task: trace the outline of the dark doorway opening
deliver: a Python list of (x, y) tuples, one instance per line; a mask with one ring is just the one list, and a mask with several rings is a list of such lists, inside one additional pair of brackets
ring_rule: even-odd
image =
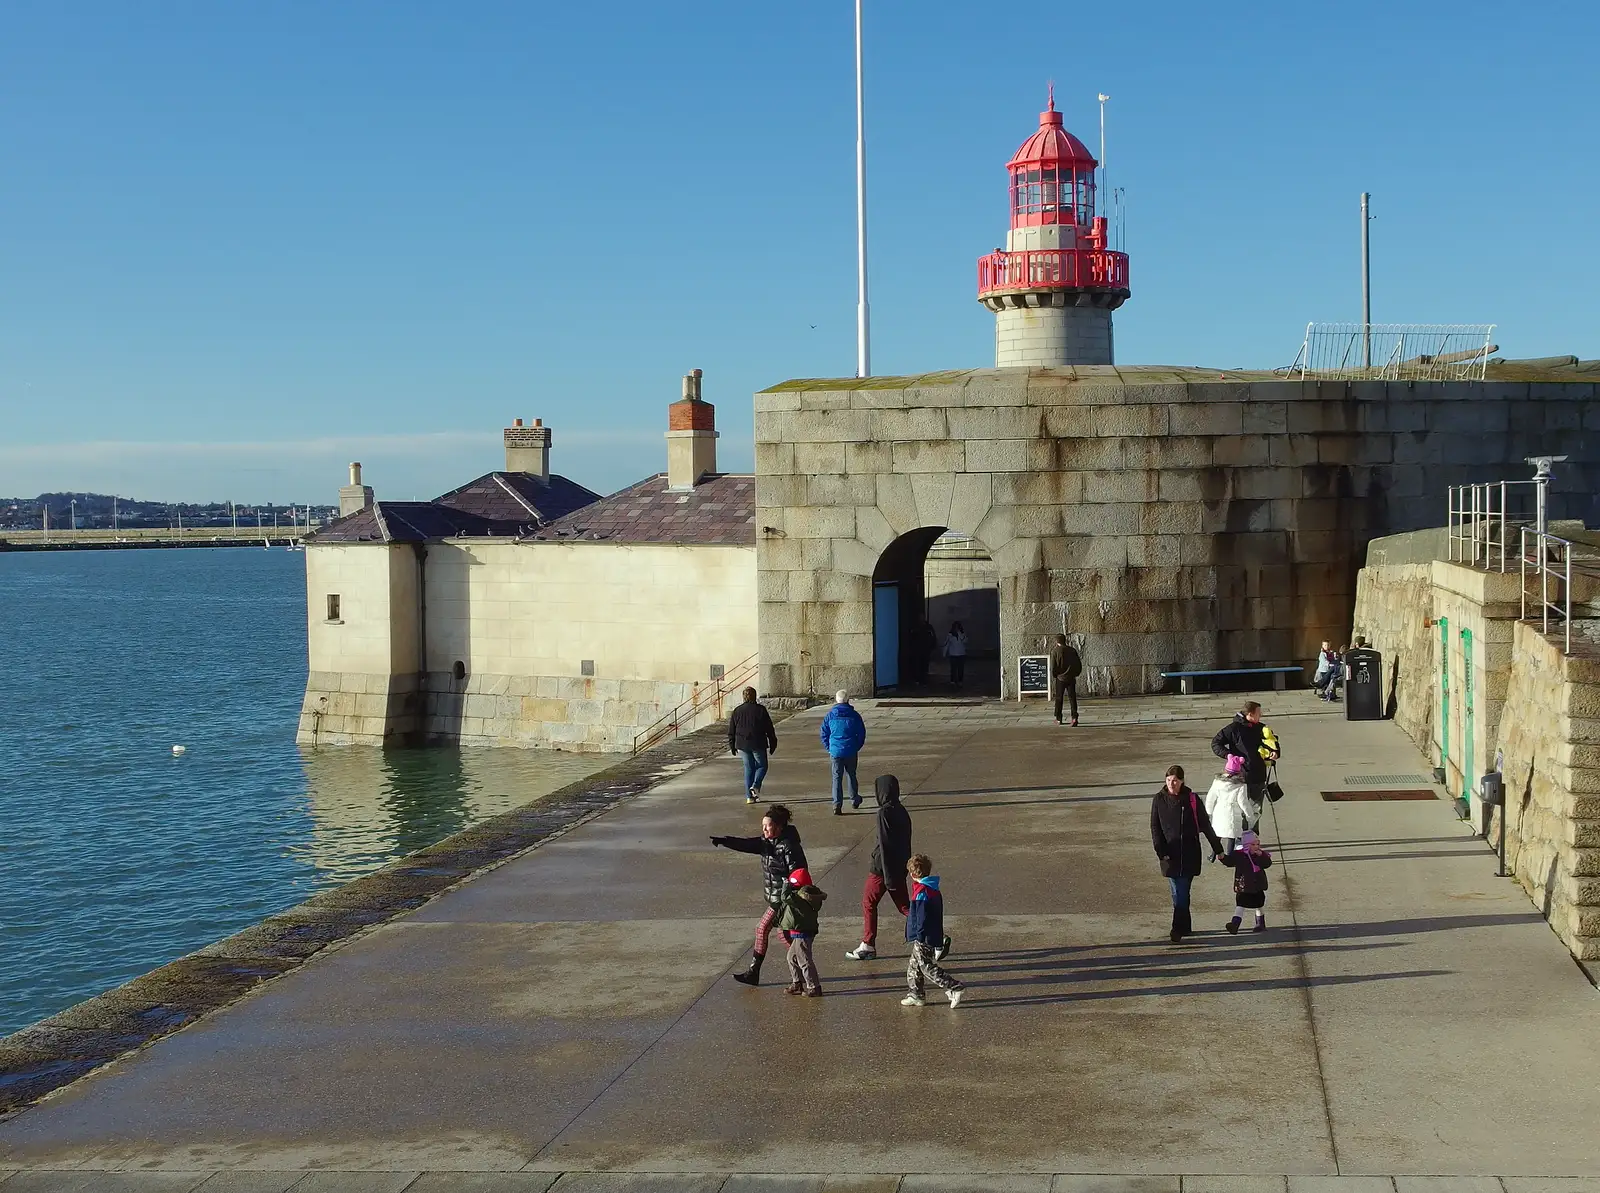
[[(1000, 616), (997, 572), (986, 548), (974, 538), (939, 527), (923, 527), (900, 536), (881, 555), (873, 575), (875, 692), (903, 695), (992, 697), (1001, 695)], [(964, 657), (950, 637), (958, 625), (966, 646)]]

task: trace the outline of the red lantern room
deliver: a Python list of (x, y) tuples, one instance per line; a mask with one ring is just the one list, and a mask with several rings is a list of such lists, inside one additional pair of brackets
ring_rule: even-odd
[(1062, 114), (1055, 110), (1052, 92), (1047, 109), (1039, 115), (1039, 127), (1007, 162), (1011, 219), (1005, 248), (979, 258), (979, 299), (997, 315), (996, 366), (1112, 364), (1111, 312), (1128, 298), (1128, 255), (1109, 250), (1106, 218), (1095, 215), (1097, 162), (1084, 144), (1064, 128)]
[(1083, 143), (1064, 129), (1062, 115), (1054, 109), (1052, 95), (1048, 110), (1040, 115), (1040, 129), (1027, 139), (1007, 164), (1011, 179), (1011, 228), (1066, 224), (1075, 224), (1087, 230), (1092, 226), (1094, 215), (1095, 172), (1098, 164)]

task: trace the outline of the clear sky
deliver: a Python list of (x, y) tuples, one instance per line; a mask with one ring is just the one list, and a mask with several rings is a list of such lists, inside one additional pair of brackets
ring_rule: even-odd
[[(499, 429), (519, 414), (554, 426), (554, 468), (606, 493), (664, 466), (665, 407), (694, 366), (718, 410), (723, 468), (751, 467), (751, 392), (788, 377), (849, 375), (854, 369), (854, 116), (851, 0), (560, 3), (384, 0), (7, 0), (0, 8), (0, 496), (85, 488), (159, 500), (331, 501), (348, 459), (362, 459), (380, 498), (431, 497), (501, 463)], [(1128, 192), (1132, 298), (1115, 316), (1119, 362), (1265, 367), (1289, 364), (1308, 320), (1359, 319), (1358, 194), (1373, 191), (1374, 321), (1493, 322), (1506, 355), (1600, 354), (1596, 296), (1600, 8), (1591, 3), (1414, 2), (1042, 5), (939, 0), (867, 0), (870, 236), (875, 372), (991, 366), (993, 318), (974, 301), (975, 259), (1004, 239), (1006, 157), (1033, 130), (1050, 79), (1070, 129), (1097, 146), (1096, 92), (1108, 91), (1108, 171)]]

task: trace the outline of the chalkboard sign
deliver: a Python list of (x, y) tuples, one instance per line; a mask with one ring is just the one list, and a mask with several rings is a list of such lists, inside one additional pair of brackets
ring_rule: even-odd
[(1050, 691), (1049, 655), (1042, 656), (1021, 656), (1018, 660), (1018, 698), (1034, 695), (1049, 697)]

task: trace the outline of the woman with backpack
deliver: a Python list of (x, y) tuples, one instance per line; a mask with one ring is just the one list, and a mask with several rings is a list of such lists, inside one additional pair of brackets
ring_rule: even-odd
[(1153, 798), (1150, 819), (1153, 846), (1163, 875), (1168, 879), (1173, 905), (1172, 921), (1169, 938), (1174, 945), (1193, 932), (1190, 908), (1190, 890), (1193, 879), (1201, 873), (1201, 837), (1209, 843), (1213, 862), (1223, 850), (1200, 799), (1185, 783), (1183, 767), (1175, 764), (1167, 769), (1164, 786)]

